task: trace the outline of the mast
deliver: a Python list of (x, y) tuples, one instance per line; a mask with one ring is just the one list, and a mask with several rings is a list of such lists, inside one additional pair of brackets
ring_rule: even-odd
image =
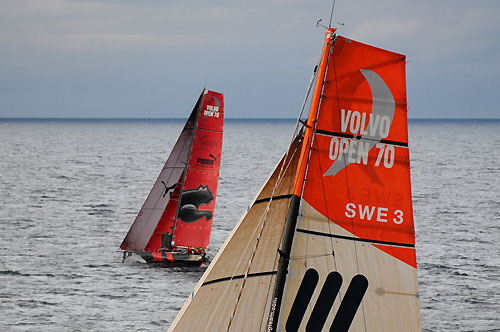
[(276, 332), (282, 299), (287, 275), (291, 249), (295, 230), (305, 176), (317, 115), (329, 56), (336, 29), (330, 27), (327, 31), (317, 78), (311, 102), (310, 109), (306, 125), (300, 157), (294, 183), (294, 188), (285, 224), (281, 246), (278, 250), (280, 256), (278, 264), (276, 280), (267, 325), (267, 331), (272, 332)]

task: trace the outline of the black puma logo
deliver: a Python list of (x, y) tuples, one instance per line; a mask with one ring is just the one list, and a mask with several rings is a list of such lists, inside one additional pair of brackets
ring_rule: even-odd
[(173, 189), (174, 189), (177, 184), (178, 183), (175, 183), (171, 186), (167, 187), (166, 183), (163, 181), (160, 182), (164, 185), (165, 189), (165, 191), (163, 195), (164, 198), (168, 192)]
[(197, 189), (189, 189), (182, 192), (181, 196), (179, 213), (178, 214), (178, 218), (187, 223), (191, 223), (199, 220), (205, 217), (208, 222), (212, 217), (212, 213), (209, 211), (198, 211), (199, 206), (207, 204), (213, 200), (214, 198), (208, 186), (209, 185), (204, 186), (200, 185)]
[(197, 158), (197, 163), (199, 163), (203, 165), (214, 165), (214, 164), (217, 159), (213, 154), (210, 154), (209, 157), (214, 159), (204, 158)]

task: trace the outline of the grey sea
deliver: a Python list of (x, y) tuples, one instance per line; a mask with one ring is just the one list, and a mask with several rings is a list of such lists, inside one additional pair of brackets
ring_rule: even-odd
[[(183, 127), (184, 120), (76, 120), (70, 121), (0, 120), (0, 331), (166, 331), (203, 272), (203, 269), (160, 268), (139, 264), (122, 264), (119, 247)], [(500, 331), (500, 120), (412, 120), (409, 124), (412, 182), (419, 277), (421, 318), (423, 331)], [(281, 120), (227, 120), (225, 126), (221, 174), (209, 255), (214, 256), (289, 144), (295, 121)]]

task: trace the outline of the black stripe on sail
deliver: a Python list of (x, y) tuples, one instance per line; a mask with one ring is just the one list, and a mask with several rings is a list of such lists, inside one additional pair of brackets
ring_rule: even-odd
[(273, 202), (275, 200), (288, 199), (292, 197), (292, 195), (290, 194), (286, 195), (281, 195), (272, 197), (268, 197), (256, 200), (253, 205), (258, 204), (263, 202), (267, 202), (271, 200), (272, 198)]
[(379, 142), (381, 143), (393, 145), (399, 146), (408, 147), (408, 143), (400, 142), (396, 141), (386, 140), (383, 139)]
[(342, 284), (342, 276), (337, 272), (331, 272), (327, 277), (313, 310), (306, 327), (307, 332), (321, 331), (326, 321), (330, 311), (333, 306), (336, 297), (339, 291)]
[(361, 303), (363, 297), (368, 287), (368, 281), (365, 276), (361, 275), (357, 275), (353, 277), (353, 278), (345, 294), (338, 311), (330, 328), (330, 332), (347, 332)]
[[(330, 136), (342, 137), (344, 138), (359, 139), (372, 140), (374, 139), (366, 138), (362, 137), (364, 136), (358, 136), (350, 134), (335, 132), (331, 131), (321, 130), (317, 129), (316, 132), (318, 134)], [(380, 143), (393, 145), (405, 147), (408, 147), (408, 143), (404, 142), (385, 140), (381, 139), (383, 140), (380, 140)]]
[(323, 130), (317, 129), (315, 132), (315, 133), (324, 135), (340, 137), (347, 138), (357, 138), (357, 136), (355, 135), (343, 133), (330, 131)]
[(297, 294), (291, 308), (286, 324), (286, 332), (296, 332), (299, 328), (305, 313), (315, 289), (319, 279), (319, 273), (314, 269), (308, 269), (306, 272), (297, 292)]
[(361, 238), (352, 237), (339, 235), (320, 232), (302, 229), (298, 229), (295, 231), (302, 233), (313, 235), (322, 236), (341, 239), (350, 240), (361, 242), (366, 242), (376, 244), (394, 246), (413, 248), (416, 246), (413, 244), (402, 243), (376, 240)]
[[(245, 277), (245, 275), (235, 275), (237, 276), (233, 276), (216, 279), (204, 282), (202, 285), (203, 286), (216, 283), (221, 282), (232, 280), (241, 279)], [(266, 271), (268, 272), (250, 273), (246, 276), (249, 278), (254, 277), (258, 277), (270, 275), (274, 275), (278, 272), (276, 271)]]

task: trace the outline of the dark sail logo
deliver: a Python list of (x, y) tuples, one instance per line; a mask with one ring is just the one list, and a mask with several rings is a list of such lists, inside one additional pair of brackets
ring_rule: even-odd
[[(356, 275), (352, 279), (344, 296), (329, 331), (342, 332), (347, 332), (353, 320), (368, 286), (368, 281), (366, 277), (362, 275)], [(327, 277), (312, 311), (306, 326), (306, 331), (322, 331), (324, 325), (343, 282), (342, 277), (339, 272), (331, 272)], [(319, 273), (314, 269), (308, 269), (300, 285), (290, 311), (286, 324), (286, 332), (292, 332), (298, 331), (309, 304), (319, 280)]]
[(169, 191), (174, 189), (177, 184), (178, 183), (175, 183), (171, 186), (167, 186), (165, 182), (163, 181), (160, 182), (164, 185), (165, 189), (165, 191), (163, 195), (163, 197), (165, 197)]
[(208, 211), (200, 211), (199, 209), (200, 205), (206, 205), (214, 199), (213, 195), (208, 186), (209, 185), (204, 186), (200, 185), (197, 189), (189, 189), (182, 192), (181, 197), (178, 218), (187, 223), (193, 223), (205, 217), (208, 222), (212, 217), (212, 212)]
[(217, 159), (214, 155), (210, 154), (209, 157), (210, 158), (197, 158), (197, 164), (213, 166), (215, 163)]

